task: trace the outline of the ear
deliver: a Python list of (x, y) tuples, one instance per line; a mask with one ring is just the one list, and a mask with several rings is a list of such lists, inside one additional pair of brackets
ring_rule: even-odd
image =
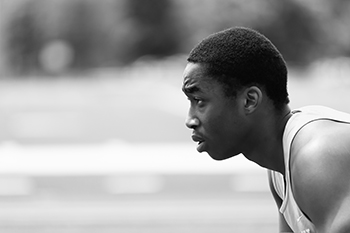
[(249, 114), (254, 112), (258, 107), (262, 101), (263, 96), (262, 92), (260, 88), (256, 86), (253, 86), (246, 88), (244, 92), (245, 103), (244, 108), (246, 113)]

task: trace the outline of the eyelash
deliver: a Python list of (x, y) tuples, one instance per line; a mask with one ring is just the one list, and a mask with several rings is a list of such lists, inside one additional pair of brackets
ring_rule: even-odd
[(198, 104), (202, 104), (203, 102), (204, 101), (200, 98), (193, 97), (193, 101), (198, 105)]
[(198, 105), (203, 103), (203, 99), (196, 97), (188, 97), (188, 100), (193, 103), (196, 103)]
[(201, 100), (200, 98), (194, 97), (193, 96), (193, 100), (197, 102)]

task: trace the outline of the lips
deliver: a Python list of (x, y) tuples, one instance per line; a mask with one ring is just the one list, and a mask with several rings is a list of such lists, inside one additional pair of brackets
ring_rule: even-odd
[(195, 134), (192, 135), (192, 140), (196, 142), (198, 142), (198, 144), (197, 151), (200, 152), (204, 151), (204, 144), (205, 140), (200, 136)]
[(193, 134), (192, 136), (192, 140), (196, 142), (199, 142), (200, 143), (204, 141), (205, 140), (201, 137), (197, 135)]

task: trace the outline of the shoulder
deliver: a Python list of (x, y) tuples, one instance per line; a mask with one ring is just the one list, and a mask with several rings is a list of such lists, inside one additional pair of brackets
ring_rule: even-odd
[(307, 124), (296, 136), (292, 145), (290, 166), (291, 172), (292, 186), (295, 198), (299, 206), (311, 219), (314, 223), (324, 225), (331, 218), (330, 215), (336, 213), (345, 200), (350, 211), (350, 168), (350, 124), (343, 124), (326, 120), (321, 120)]
[[(320, 172), (318, 169), (321, 168), (323, 169), (332, 168), (332, 165), (342, 165), (344, 161), (345, 163), (350, 162), (350, 124), (341, 123), (328, 120), (319, 120), (310, 123), (303, 127), (296, 135), (292, 143), (291, 150), (291, 168), (304, 168), (310, 171), (316, 172)], [(313, 170), (317, 168), (317, 170), (313, 171)]]

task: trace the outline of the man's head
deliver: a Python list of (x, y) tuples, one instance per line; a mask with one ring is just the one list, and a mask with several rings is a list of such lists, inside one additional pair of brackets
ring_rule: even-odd
[(287, 88), (287, 68), (282, 56), (273, 44), (266, 37), (251, 29), (239, 27), (235, 27), (211, 35), (203, 40), (191, 51), (187, 60), (191, 63), (199, 63), (204, 64), (209, 75), (223, 85), (225, 92), (228, 97), (234, 97), (239, 89), (251, 85), (255, 85), (265, 89), (267, 96), (273, 101), (274, 105), (277, 109), (282, 109), (282, 106), (289, 103)]
[(232, 28), (212, 35), (200, 42), (190, 53), (184, 73), (184, 80), (182, 89), (190, 101), (190, 106), (188, 118), (186, 122), (187, 127), (193, 130), (192, 139), (198, 143), (197, 151), (201, 152), (206, 151), (213, 158), (217, 160), (227, 159), (233, 156), (250, 150), (261, 132), (262, 118), (272, 119), (274, 113), (281, 113), (289, 101), (286, 89), (287, 71), (285, 63), (281, 55), (268, 39), (253, 30), (242, 28)]

